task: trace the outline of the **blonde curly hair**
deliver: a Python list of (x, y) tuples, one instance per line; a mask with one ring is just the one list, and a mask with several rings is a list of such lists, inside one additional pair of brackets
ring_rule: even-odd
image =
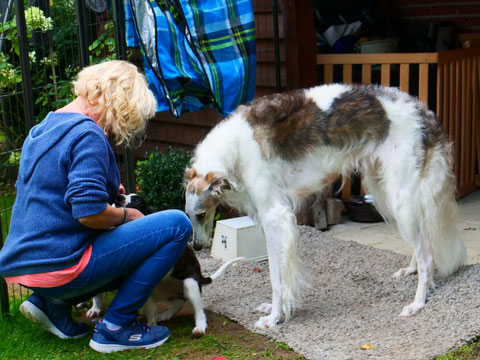
[(87, 101), (90, 108), (95, 115), (95, 120), (107, 136), (112, 136), (117, 145), (123, 143), (130, 146), (134, 140), (142, 137), (147, 125), (147, 121), (155, 115), (157, 103), (153, 94), (149, 89), (144, 75), (139, 72), (136, 66), (126, 61), (114, 60), (84, 68), (78, 75), (78, 79), (73, 82), (76, 95), (84, 97)]

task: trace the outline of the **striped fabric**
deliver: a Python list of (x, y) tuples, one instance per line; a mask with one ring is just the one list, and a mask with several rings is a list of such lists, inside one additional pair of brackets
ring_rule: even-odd
[(253, 99), (255, 88), (255, 72), (256, 66), (254, 18), (251, 0), (125, 0), (127, 35), (127, 46), (134, 46), (140, 43), (145, 71), (151, 89), (156, 95), (158, 103), (158, 111), (170, 111), (177, 117), (184, 111), (197, 111), (215, 106), (222, 115), (227, 115), (239, 105)]

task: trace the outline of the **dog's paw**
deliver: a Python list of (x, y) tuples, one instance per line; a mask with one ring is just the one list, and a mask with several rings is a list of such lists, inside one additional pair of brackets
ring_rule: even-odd
[(268, 316), (260, 317), (258, 321), (255, 323), (255, 327), (260, 328), (271, 328), (277, 325), (279, 321), (279, 318), (275, 316), (269, 315)]
[(414, 314), (424, 307), (425, 305), (425, 303), (418, 303), (414, 302), (404, 307), (403, 310), (399, 316), (410, 316)]
[(101, 309), (95, 307), (91, 307), (86, 313), (86, 317), (90, 319), (93, 319), (99, 317), (101, 313)]
[(267, 314), (271, 313), (272, 308), (272, 304), (270, 303), (262, 303), (262, 304), (258, 306), (255, 310), (255, 312), (264, 313), (262, 314)]
[(402, 277), (417, 273), (417, 269), (414, 267), (405, 267), (407, 268), (402, 268), (400, 269), (391, 276), (395, 279), (399, 279)]
[(192, 331), (192, 335), (196, 337), (203, 336), (205, 333), (206, 329), (202, 329), (195, 327)]

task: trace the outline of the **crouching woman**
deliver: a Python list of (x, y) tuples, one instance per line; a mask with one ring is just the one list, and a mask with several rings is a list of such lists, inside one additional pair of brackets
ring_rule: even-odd
[(134, 348), (154, 348), (168, 340), (169, 330), (162, 326), (149, 326), (135, 321), (137, 310), (142, 307), (158, 282), (164, 277), (182, 253), (191, 234), (191, 223), (182, 211), (170, 210), (144, 216), (136, 209), (111, 207), (121, 188), (120, 176), (114, 153), (108, 139), (127, 144), (142, 138), (147, 122), (155, 113), (156, 101), (143, 76), (134, 65), (124, 61), (110, 61), (83, 69), (74, 83), (76, 99), (56, 112), (50, 112), (42, 122), (31, 129), (22, 149), (18, 179), (16, 183), (17, 195), (12, 214), (9, 234), (0, 253), (0, 275), (9, 283), (18, 283), (34, 291), (20, 307), (22, 313), (55, 335), (65, 339), (82, 337), (89, 333), (89, 326), (71, 319), (71, 306), (107, 290), (118, 290), (107, 310), (103, 321), (97, 324), (90, 342), (92, 348), (103, 353)]

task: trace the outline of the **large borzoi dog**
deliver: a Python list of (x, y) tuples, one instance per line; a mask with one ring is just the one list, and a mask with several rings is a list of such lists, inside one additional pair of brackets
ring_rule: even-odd
[(398, 277), (418, 272), (418, 285), (414, 301), (402, 309), (401, 316), (411, 316), (425, 305), (427, 292), (434, 286), (433, 277), (434, 266), (443, 277), (450, 274), (465, 263), (466, 253), (456, 229), (455, 181), (452, 171), (452, 144), (446, 137), (433, 112), (429, 111), (423, 103), (395, 88), (333, 84), (259, 98), (247, 106), (242, 106), (215, 127), (197, 147), (191, 168), (187, 169), (186, 208), (194, 226), (194, 244), (196, 248), (209, 245), (216, 205), (223, 203), (245, 212), (257, 222), (266, 237), (272, 290), (272, 303), (261, 304), (258, 309), (266, 314), (255, 323), (259, 327), (271, 327), (276, 325), (283, 315), (286, 321), (299, 304), (305, 279), (305, 273), (297, 251), (297, 233), (295, 211), (308, 195), (323, 190), (339, 175), (347, 177), (356, 169), (362, 173), (364, 187), (374, 198), (375, 205), (386, 220), (396, 221), (401, 236), (412, 245), (414, 252), (410, 265), (393, 274)]

